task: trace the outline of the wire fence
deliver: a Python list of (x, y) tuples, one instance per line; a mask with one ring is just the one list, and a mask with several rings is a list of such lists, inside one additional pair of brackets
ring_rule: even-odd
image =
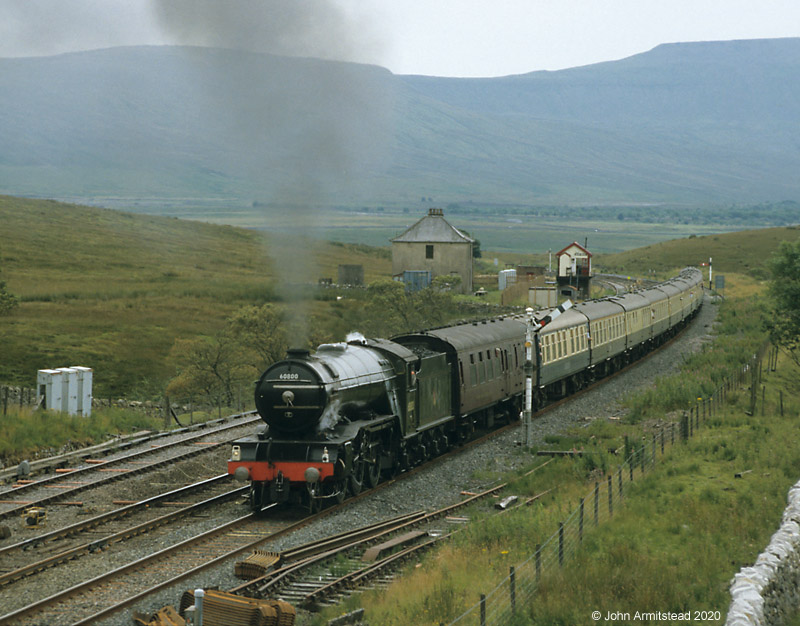
[[(594, 528), (613, 519), (624, 504), (627, 487), (653, 468), (665, 454), (667, 447), (689, 440), (711, 418), (716, 415), (731, 393), (749, 383), (751, 393), (749, 414), (757, 411), (758, 392), (765, 355), (769, 352), (768, 367), (774, 368), (777, 358), (777, 349), (765, 344), (738, 371), (724, 381), (710, 397), (701, 399), (683, 414), (680, 422), (671, 422), (648, 440), (632, 445), (626, 439), (626, 458), (617, 470), (596, 483), (593, 488), (547, 540), (537, 547), (534, 553), (521, 563), (510, 568), (509, 575), (487, 594), (481, 594), (479, 601), (449, 624), (463, 626), (479, 625), (484, 626), (505, 625), (511, 622), (520, 607), (530, 605), (538, 589), (541, 578), (548, 573), (561, 568), (580, 548), (585, 536)], [(764, 409), (762, 388), (762, 414)]]

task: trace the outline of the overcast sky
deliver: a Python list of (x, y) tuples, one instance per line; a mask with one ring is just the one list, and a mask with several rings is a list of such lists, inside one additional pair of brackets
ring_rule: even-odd
[(498, 76), (540, 70), (554, 70), (623, 58), (650, 49), (662, 43), (800, 36), (800, 0), (0, 0), (0, 57), (37, 56), (122, 45), (161, 44), (214, 45), (301, 56), (311, 56), (378, 64), (397, 74), (423, 74), (441, 76)]

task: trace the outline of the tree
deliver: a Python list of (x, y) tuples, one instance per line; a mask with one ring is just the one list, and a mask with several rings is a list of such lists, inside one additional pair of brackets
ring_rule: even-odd
[(365, 326), (363, 331), (366, 336), (388, 336), (409, 330), (413, 325), (413, 320), (415, 316), (411, 300), (404, 283), (387, 279), (381, 279), (370, 284), (367, 289), (367, 304), (365, 308), (366, 316), (364, 320)]
[(772, 280), (769, 287), (769, 292), (771, 299), (771, 314), (766, 323), (772, 342), (785, 350), (798, 365), (800, 365), (800, 238), (793, 243), (783, 241), (770, 261), (769, 266), (772, 273)]
[(253, 380), (270, 365), (285, 356), (287, 345), (284, 321), (279, 311), (268, 303), (260, 307), (252, 306), (242, 308), (227, 320), (224, 328), (214, 336), (188, 340), (178, 340), (173, 347), (171, 357), (177, 365), (178, 375), (170, 381), (167, 391), (171, 396), (201, 396), (211, 403), (222, 403), (230, 405), (239, 387), (251, 387)]
[(286, 355), (287, 342), (283, 319), (279, 312), (270, 304), (265, 304), (261, 307), (253, 306), (243, 308), (236, 312), (228, 321), (228, 327), (232, 336), (241, 346), (244, 351), (250, 350), (253, 358), (248, 361), (256, 368), (262, 370)]
[(167, 392), (170, 396), (189, 397), (197, 395), (205, 398), (209, 404), (232, 405), (238, 387), (245, 384), (249, 385), (255, 377), (254, 367), (248, 362), (240, 344), (227, 328), (213, 336), (190, 340), (177, 340), (170, 355), (177, 363), (179, 373), (168, 385)]

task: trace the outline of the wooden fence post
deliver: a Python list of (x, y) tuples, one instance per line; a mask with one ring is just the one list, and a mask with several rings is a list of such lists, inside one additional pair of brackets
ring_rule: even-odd
[(609, 473), (608, 477), (608, 500), (609, 518), (611, 518), (613, 514), (613, 490), (612, 477)]
[(516, 589), (515, 570), (514, 566), (510, 566), (510, 593), (511, 609), (512, 615), (515, 614), (516, 608)]
[(480, 594), (480, 622), (481, 626), (486, 626), (486, 598), (485, 594)]

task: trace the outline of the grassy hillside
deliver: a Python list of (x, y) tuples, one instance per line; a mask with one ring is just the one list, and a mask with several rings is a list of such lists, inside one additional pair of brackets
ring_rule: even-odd
[(637, 276), (645, 276), (652, 270), (659, 277), (676, 269), (690, 265), (697, 266), (713, 258), (713, 274), (737, 274), (760, 280), (769, 277), (766, 263), (781, 241), (795, 241), (800, 235), (800, 226), (743, 231), (716, 235), (696, 236), (668, 241), (616, 254), (602, 255), (595, 259), (595, 268), (605, 272), (630, 273)]
[(34, 201), (0, 196), (0, 270), (10, 292), (20, 298), (20, 306), (9, 316), (0, 318), (3, 349), (0, 358), (0, 382), (33, 385), (37, 369), (82, 364), (95, 368), (96, 395), (163, 392), (163, 381), (173, 374), (166, 358), (175, 340), (214, 332), (239, 306), (291, 299), (292, 293), (275, 285), (316, 283), (319, 277), (336, 277), (339, 264), (363, 264), (366, 281), (390, 274), (390, 261), (385, 254), (362, 246), (320, 243), (223, 226), (167, 218), (144, 216), (47, 201)]

